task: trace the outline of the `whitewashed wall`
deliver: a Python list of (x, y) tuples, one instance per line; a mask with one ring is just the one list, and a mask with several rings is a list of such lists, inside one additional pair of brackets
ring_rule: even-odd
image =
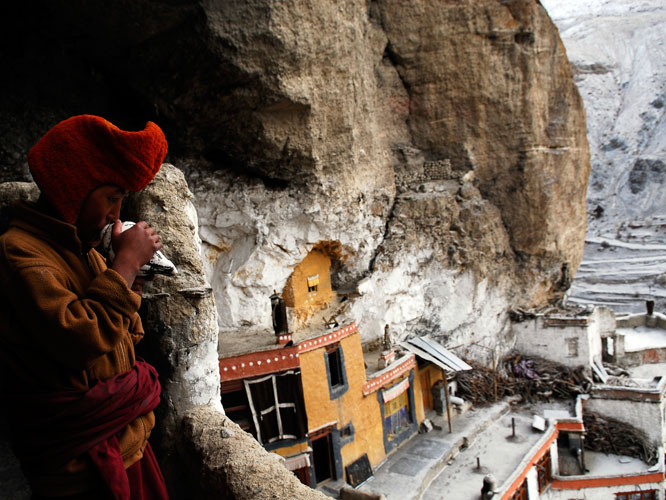
[(530, 497), (530, 500), (534, 498), (539, 498), (543, 500), (614, 500), (617, 493), (638, 491), (657, 490), (657, 500), (664, 500), (663, 483), (644, 483), (646, 484), (591, 488), (587, 488), (583, 490), (557, 490), (547, 489), (541, 497)]
[(590, 323), (588, 329), (588, 347), (591, 361), (597, 354), (602, 360), (603, 343), (602, 338), (615, 336), (616, 324), (615, 315), (613, 311), (604, 307), (596, 307), (590, 317)]
[(532, 467), (529, 471), (526, 477), (528, 493), (528, 498), (530, 499), (535, 498), (539, 498), (538, 484), (538, 480), (536, 467)]
[[(606, 333), (611, 324), (609, 317), (608, 310), (604, 308), (595, 308), (588, 319), (587, 325), (581, 326), (574, 324), (575, 317), (562, 317), (557, 326), (549, 325), (547, 323), (554, 320), (554, 317), (539, 316), (533, 319), (513, 324), (512, 329), (516, 338), (516, 349), (528, 355), (541, 356), (570, 367), (584, 366), (589, 368), (595, 356), (601, 356), (602, 348), (601, 336), (602, 332)], [(571, 345), (575, 343), (575, 348)]]

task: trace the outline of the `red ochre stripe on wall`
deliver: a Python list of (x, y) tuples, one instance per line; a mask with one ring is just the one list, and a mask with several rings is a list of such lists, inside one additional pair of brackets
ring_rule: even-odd
[(612, 486), (632, 485), (648, 483), (658, 483), (664, 481), (664, 473), (660, 472), (649, 474), (639, 474), (620, 477), (592, 478), (586, 479), (564, 480), (554, 479), (550, 488), (562, 490), (577, 490), (585, 488), (605, 487)]
[(315, 338), (303, 341), (297, 344), (298, 351), (299, 353), (306, 352), (331, 344), (357, 332), (358, 328), (356, 323), (352, 322), (351, 324), (334, 331)]
[(318, 337), (304, 341), (292, 347), (282, 347), (266, 351), (261, 351), (220, 359), (219, 364), (221, 382), (263, 375), (300, 367), (299, 357), (301, 353), (313, 350), (338, 341), (343, 338), (358, 332), (357, 324), (353, 322), (348, 325), (332, 332), (324, 334)]
[(412, 369), (416, 366), (415, 356), (413, 355), (406, 360), (404, 362), (385, 373), (379, 376), (369, 380), (363, 384), (363, 394), (366, 396), (379, 389), (399, 377), (406, 372)]
[(584, 424), (581, 422), (557, 422), (556, 425), (558, 431), (571, 431), (584, 432)]
[(297, 368), (300, 366), (298, 349), (295, 347), (282, 348), (266, 351), (255, 352), (233, 357), (219, 359), (219, 365), (221, 382), (257, 376)]

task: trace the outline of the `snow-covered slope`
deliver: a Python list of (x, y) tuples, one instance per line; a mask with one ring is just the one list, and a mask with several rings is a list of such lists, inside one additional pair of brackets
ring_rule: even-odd
[(618, 310), (642, 310), (644, 299), (655, 298), (658, 309), (664, 310), (666, 302), (666, 139), (666, 0), (635, 1), (627, 0), (541, 0), (557, 26), (574, 70), (575, 78), (586, 107), (592, 168), (588, 190), (588, 234), (584, 259), (573, 285), (570, 301), (604, 303)]

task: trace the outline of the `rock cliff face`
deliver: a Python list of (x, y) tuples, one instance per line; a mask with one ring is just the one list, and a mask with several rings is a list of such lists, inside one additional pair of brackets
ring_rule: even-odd
[[(509, 347), (507, 311), (512, 307), (548, 304), (562, 297), (580, 261), (585, 227), (585, 194), (589, 165), (583, 109), (557, 32), (537, 0), (312, 1), (122, 0), (111, 2), (81, 0), (29, 0), (12, 3), (0, 17), (0, 44), (0, 64), (6, 76), (0, 80), (0, 181), (28, 180), (27, 150), (51, 125), (76, 113), (100, 114), (126, 129), (142, 127), (148, 118), (163, 126), (170, 143), (169, 159), (184, 175), (166, 166), (156, 181), (126, 209), (163, 229), (167, 254), (182, 271), (178, 278), (154, 283), (142, 310), (153, 335), (146, 345), (162, 375), (166, 394), (160, 420), (163, 445), (172, 447), (183, 420), (184, 455), (208, 458), (192, 473), (204, 477), (203, 493), (218, 488), (219, 460), (240, 437), (228, 430), (210, 439), (198, 427), (221, 426), (219, 412), (183, 415), (187, 410), (220, 400), (215, 349), (217, 334), (235, 335), (249, 329), (271, 329), (270, 294), (283, 288), (290, 274), (314, 246), (331, 249), (334, 288), (349, 292), (338, 320), (355, 319), (365, 341), (380, 336), (388, 322), (394, 335), (431, 333), (450, 346), (467, 345), (459, 354), (485, 360)], [(288, 473), (283, 484), (286, 499), (298, 485)], [(231, 489), (258, 498), (251, 485), (238, 483)], [(163, 465), (174, 482), (178, 467), (171, 457)], [(191, 241), (201, 236), (202, 263)], [(260, 483), (264, 469), (251, 464)], [(252, 460), (237, 460), (241, 469)], [(278, 468), (269, 459), (265, 470)]]
[(21, 47), (16, 53), (2, 53), (2, 65), (15, 69), (2, 94), (0, 156), (4, 181), (26, 178), (25, 151), (51, 124), (74, 113), (99, 113), (125, 127), (140, 126), (149, 118), (163, 126), (170, 141), (169, 161), (183, 170), (195, 198), (207, 276), (213, 288), (222, 332), (271, 327), (269, 294), (282, 288), (292, 270), (318, 241), (334, 242), (340, 250), (335, 256), (334, 287), (359, 289), (343, 314), (356, 320), (365, 339), (379, 336), (386, 322), (400, 335), (429, 332), (453, 342), (477, 340), (491, 346), (503, 341), (508, 307), (546, 304), (561, 297), (580, 261), (585, 227), (585, 196), (589, 162), (583, 110), (559, 36), (537, 0), (420, 1), (407, 4), (391, 0), (324, 2), (254, 0), (245, 2), (193, 1), (50, 2), (26, 1), (3, 20), (3, 35)]
[(544, 3), (560, 27), (573, 67), (575, 80), (586, 104), (592, 165), (589, 197), (590, 211), (600, 205), (604, 211), (590, 221), (591, 233), (597, 235), (615, 230), (618, 223), (632, 219), (642, 219), (662, 214), (666, 200), (663, 188), (666, 154), (666, 121), (663, 116), (666, 103), (666, 64), (663, 57), (666, 16), (666, 3), (662, 0), (638, 3), (627, 0), (602, 1), (586, 3), (567, 1), (553, 2), (549, 0)]
[(644, 312), (644, 299), (655, 300), (656, 311), (666, 307), (665, 274), (666, 239), (664, 235), (666, 192), (663, 188), (666, 168), (666, 61), (663, 56), (666, 25), (666, 1), (634, 2), (627, 0), (600, 0), (593, 2), (580, 2), (573, 0), (544, 0), (543, 3), (559, 27), (574, 73), (574, 78), (585, 102), (592, 167), (588, 197), (588, 239), (583, 263), (572, 287), (571, 301), (606, 305), (618, 311)]

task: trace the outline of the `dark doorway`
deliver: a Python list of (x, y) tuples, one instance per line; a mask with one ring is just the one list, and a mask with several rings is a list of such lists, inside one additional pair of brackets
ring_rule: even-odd
[(334, 479), (334, 466), (332, 448), (331, 433), (329, 432), (319, 436), (311, 441), (312, 444), (315, 476), (317, 484), (330, 479)]

